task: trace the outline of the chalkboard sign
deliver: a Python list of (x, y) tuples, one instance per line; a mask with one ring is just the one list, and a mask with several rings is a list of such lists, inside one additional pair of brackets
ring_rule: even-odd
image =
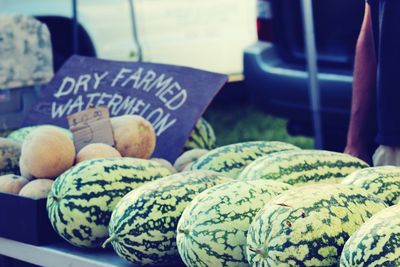
[(152, 123), (157, 135), (157, 142), (154, 157), (164, 158), (172, 162), (178, 157), (194, 125), (211, 101), (227, 80), (227, 75), (208, 72), (184, 67), (168, 65), (147, 63), (119, 62), (79, 56), (72, 56), (63, 66), (43, 91), (43, 97), (33, 107), (25, 121), (25, 125), (54, 124), (68, 128), (67, 116), (84, 110), (92, 106), (104, 106), (108, 108), (111, 117), (129, 114), (141, 115)]

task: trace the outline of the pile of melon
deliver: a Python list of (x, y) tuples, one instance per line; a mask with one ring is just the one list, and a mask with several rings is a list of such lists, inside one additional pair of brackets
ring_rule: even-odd
[[(185, 152), (174, 165), (185, 171), (148, 183), (132, 191), (121, 199), (113, 210), (108, 228), (109, 236), (102, 246), (111, 245), (119, 256), (138, 265), (175, 265), (183, 263), (188, 266), (340, 266), (372, 266), (398, 266), (400, 255), (400, 229), (394, 222), (384, 222), (383, 218), (399, 218), (399, 206), (387, 207), (400, 202), (400, 167), (379, 167), (371, 168), (363, 161), (342, 153), (318, 150), (303, 150), (287, 143), (258, 141), (234, 144), (207, 151), (196, 150)], [(228, 181), (221, 181), (207, 188), (204, 183), (209, 183), (212, 173), (225, 176)], [(365, 239), (380, 243), (377, 249), (371, 247), (369, 251), (363, 251)], [(192, 176), (211, 171), (200, 182)], [(392, 239), (385, 239), (384, 231), (376, 232), (380, 225), (389, 233)], [(203, 189), (199, 191), (199, 184)]]
[[(106, 144), (96, 143), (87, 145), (79, 151), (75, 151), (72, 133), (66, 129), (51, 125), (28, 126), (14, 131), (5, 138), (0, 138), (0, 176), (0, 192), (10, 193), (33, 198), (46, 198), (55, 179), (75, 165), (88, 160), (104, 158), (119, 158), (126, 157), (144, 159), (150, 159), (154, 151), (156, 143), (156, 135), (153, 127), (150, 122), (139, 116), (133, 115), (125, 115), (111, 118), (115, 144), (114, 148)], [(215, 146), (215, 135), (213, 129), (207, 121), (201, 118), (197, 123), (185, 145), (184, 151), (190, 150), (177, 161), (176, 166), (181, 169)], [(164, 159), (152, 158), (152, 160), (168, 168), (171, 173), (175, 173), (176, 169), (171, 163)]]
[[(76, 152), (70, 137), (65, 131), (49, 126), (37, 127), (24, 137), (20, 150), (15, 149), (15, 161), (7, 161), (9, 170), (16, 170), (0, 181), (0, 188), (8, 188), (9, 192), (22, 194), (32, 182), (50, 180), (52, 185), (47, 185), (47, 211), (52, 226), (61, 237), (74, 246), (86, 248), (111, 248), (123, 259), (140, 266), (150, 265), (225, 266), (400, 266), (400, 166), (369, 167), (365, 162), (346, 154), (321, 150), (305, 150), (284, 142), (270, 141), (252, 141), (217, 147), (212, 127), (203, 119), (197, 123), (182, 153), (173, 164), (163, 159), (152, 158), (156, 137), (150, 123), (137, 116), (125, 116), (112, 119), (115, 147), (99, 144), (91, 144)], [(37, 192), (39, 187), (34, 185), (32, 191)]]
[(99, 158), (111, 158), (132, 157), (149, 159), (154, 150), (156, 139), (154, 130), (151, 124), (140, 116), (122, 116), (116, 117), (111, 120), (114, 132), (115, 148), (105, 144), (90, 144), (84, 147), (79, 151), (75, 151), (72, 134), (69, 130), (60, 127), (49, 125), (34, 126), (22, 128), (11, 133), (7, 137), (0, 140), (1, 160), (0, 172), (5, 175), (0, 177), (0, 192), (12, 193), (27, 197), (36, 198), (46, 198), (51, 189), (53, 183), (56, 178), (73, 166), (87, 160)]

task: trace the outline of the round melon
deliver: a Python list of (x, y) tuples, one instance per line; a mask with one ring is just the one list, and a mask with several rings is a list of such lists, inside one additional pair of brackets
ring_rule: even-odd
[(106, 158), (85, 161), (71, 168), (56, 179), (47, 200), (47, 209), (50, 221), (53, 227), (58, 234), (67, 241), (75, 246), (92, 248), (101, 246), (108, 236), (108, 227), (112, 211), (124, 195), (148, 182), (167, 176), (171, 174), (169, 170), (157, 162), (147, 160), (132, 158)]
[(178, 173), (149, 183), (127, 194), (118, 204), (113, 212), (109, 227), (110, 238), (109, 240), (117, 254), (123, 258), (138, 265), (155, 265), (176, 262), (179, 257), (176, 245), (176, 230), (179, 218), (184, 210), (194, 197), (206, 189), (221, 183), (231, 180), (223, 175), (218, 173), (207, 171), (191, 171), (193, 172)]
[(229, 177), (236, 179), (240, 173), (245, 167), (256, 159), (272, 153), (287, 150), (299, 150), (300, 148), (290, 144), (282, 142), (268, 141), (253, 141), (251, 142), (245, 142), (219, 147), (208, 152), (193, 163), (191, 167), (192, 170), (210, 170), (227, 174)]
[(321, 150), (293, 150), (291, 151), (285, 151), (271, 154), (256, 160), (247, 166), (242, 172), (239, 177), (240, 180), (269, 179), (284, 182), (293, 185), (297, 185), (312, 184), (321, 182), (328, 183), (339, 183), (348, 175), (363, 168), (369, 167), (369, 165), (363, 161), (347, 154)]
[(47, 198), (48, 195), (54, 182), (53, 180), (49, 179), (38, 179), (31, 181), (28, 183), (20, 190), (19, 195), (22, 196), (37, 199)]
[(171, 163), (167, 160), (160, 158), (151, 158), (151, 160), (155, 161), (161, 164), (165, 167), (169, 169), (171, 172), (172, 173), (177, 173), (177, 171)]
[(23, 187), (29, 182), (26, 178), (12, 174), (6, 174), (8, 175), (4, 175), (0, 176), (0, 192), (10, 193), (14, 194), (18, 194)]
[(400, 266), (400, 205), (396, 205), (383, 210), (374, 216), (359, 228), (360, 229), (351, 236), (346, 243), (342, 252), (340, 262), (340, 267), (355, 267), (388, 266)]
[(194, 149), (203, 149), (210, 150), (215, 148), (216, 146), (216, 138), (215, 133), (211, 125), (205, 119), (201, 117), (197, 122), (195, 126), (191, 132), (189, 137), (185, 144), (184, 149), (184, 151)]
[(151, 123), (142, 117), (135, 115), (126, 115), (122, 116), (116, 117), (111, 118), (111, 122), (113, 130), (116, 149), (120, 152), (123, 157), (132, 157), (146, 159), (150, 158), (155, 148), (156, 142), (156, 136), (155, 131)]
[(121, 157), (121, 154), (116, 149), (109, 145), (101, 143), (95, 143), (84, 146), (77, 154), (76, 157), (76, 163), (80, 163), (81, 162), (87, 160), (99, 158), (110, 158)]
[(28, 173), (34, 177), (45, 178), (55, 178), (68, 169), (73, 165), (75, 158), (75, 148), (73, 142), (64, 132), (53, 126), (42, 126), (32, 131), (25, 140), (22, 145), (21, 154), (21, 162)]
[(29, 173), (29, 172), (22, 162), (20, 157), (19, 164), (19, 168), (20, 174), (23, 178), (24, 177), (29, 180), (32, 180), (36, 177), (33, 177), (33, 175)]
[(19, 165), (19, 161), (21, 153), (21, 148), (20, 144), (5, 138), (0, 138), (0, 175), (9, 174), (13, 174), (18, 175), (20, 174)]
[(383, 201), (363, 189), (339, 184), (316, 184), (293, 188), (274, 198), (261, 209), (249, 227), (247, 238), (247, 257), (251, 266), (337, 266), (344, 245), (347, 240), (362, 224), (376, 213), (387, 207)]
[(392, 166), (380, 166), (378, 167), (373, 167), (359, 170), (351, 174), (344, 179), (341, 183), (348, 185), (352, 185), (366, 189), (366, 190), (385, 201), (387, 205), (391, 206), (397, 204), (400, 200), (400, 167)]
[(249, 226), (258, 211), (272, 198), (289, 189), (290, 185), (275, 181), (259, 180), (252, 181), (233, 181), (218, 185), (205, 191), (196, 197), (192, 202), (185, 210), (178, 224), (177, 231), (177, 243), (179, 252), (186, 266), (205, 266), (248, 266), (246, 258), (246, 237)]
[(40, 127), (45, 126), (50, 126), (55, 127), (64, 132), (68, 135), (71, 140), (73, 139), (73, 136), (71, 131), (67, 129), (60, 127), (52, 125), (39, 125), (35, 126), (30, 126), (21, 128), (14, 131), (13, 131), (7, 135), (7, 139), (9, 139), (18, 143), (22, 144), (23, 142), (30, 133), (34, 130)]
[(203, 149), (193, 149), (189, 150), (180, 155), (176, 160), (174, 164), (175, 169), (179, 172), (183, 171), (183, 168), (184, 170), (186, 166), (192, 163), (201, 157), (209, 152), (209, 150)]

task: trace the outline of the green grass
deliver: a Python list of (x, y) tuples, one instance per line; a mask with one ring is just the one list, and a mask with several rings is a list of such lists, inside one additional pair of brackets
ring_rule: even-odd
[(241, 105), (219, 106), (211, 106), (206, 112), (205, 117), (213, 127), (216, 133), (218, 145), (223, 145), (246, 141), (257, 141), (261, 140), (272, 141), (281, 141), (293, 144), (303, 148), (313, 148), (313, 139), (306, 137), (296, 137), (288, 135), (286, 128), (287, 121), (267, 115), (260, 110), (248, 104)]

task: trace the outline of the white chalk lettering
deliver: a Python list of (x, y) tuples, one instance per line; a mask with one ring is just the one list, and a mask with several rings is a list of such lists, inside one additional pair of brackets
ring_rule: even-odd
[(138, 89), (138, 85), (141, 77), (142, 71), (143, 73), (143, 68), (139, 68), (139, 69), (125, 80), (121, 85), (123, 87), (125, 87), (129, 82), (134, 81), (134, 85), (133, 83), (132, 88), (137, 89)]
[(176, 123), (176, 119), (169, 120), (170, 116), (170, 114), (166, 114), (163, 118), (158, 121), (154, 126), (156, 133), (157, 136), (159, 136), (163, 133), (169, 128)]
[(114, 78), (112, 83), (111, 86), (114, 87), (115, 87), (118, 82), (119, 81), (125, 79), (125, 74), (130, 73), (133, 71), (131, 70), (126, 68), (122, 68), (115, 78)]
[(159, 98), (163, 103), (167, 103), (168, 101), (169, 100), (165, 97), (168, 95), (174, 95), (174, 89), (179, 90), (177, 91), (181, 90), (179, 83), (175, 82), (165, 90), (159, 95)]
[(187, 98), (187, 91), (184, 89), (182, 90), (167, 102), (165, 104), (166, 107), (171, 110), (176, 110), (180, 108), (185, 102)]
[(143, 100), (139, 99), (136, 103), (134, 107), (130, 110), (129, 114), (136, 114), (141, 110), (139, 109), (143, 106), (145, 106), (145, 102)]
[(54, 95), (55, 98), (59, 98), (66, 95), (70, 94), (73, 90), (75, 86), (76, 81), (72, 77), (66, 76), (63, 80), (61, 85), (58, 90)]
[(143, 90), (146, 92), (149, 92), (151, 82), (153, 82), (157, 75), (156, 74), (153, 70), (149, 70), (141, 81), (138, 85), (139, 88), (143, 86)]
[(95, 106), (95, 102), (94, 99), (100, 97), (101, 93), (89, 93), (91, 94), (87, 94), (86, 96), (89, 100), (85, 108), (86, 109), (90, 108), (91, 107)]
[(83, 100), (83, 96), (81, 95), (80, 94), (70, 106), (68, 110), (67, 115), (69, 115), (73, 113), (79, 112), (83, 110), (84, 103)]
[(104, 72), (103, 74), (99, 75), (99, 74), (95, 72), (94, 75), (95, 82), (94, 85), (93, 89), (96, 90), (97, 90), (97, 89), (99, 86), (101, 82), (109, 73), (110, 72)]
[(56, 102), (54, 102), (52, 103), (51, 116), (52, 119), (59, 118), (63, 117), (66, 112), (71, 104), (72, 104), (73, 100), (74, 99), (70, 99), (64, 104), (59, 104)]
[(127, 96), (122, 103), (116, 111), (116, 114), (122, 114), (121, 110), (124, 110), (123, 114), (128, 114), (129, 112), (132, 108), (135, 103), (136, 103), (137, 99), (138, 98), (132, 98), (132, 100), (130, 96)]
[(118, 107), (121, 103), (123, 101), (123, 97), (122, 96), (118, 94), (114, 94), (113, 96), (108, 103), (108, 108), (110, 111), (111, 115), (115, 116), (117, 113), (116, 111)]
[(164, 112), (162, 108), (158, 108), (154, 110), (147, 115), (146, 119), (149, 121), (154, 125), (156, 125), (158, 121), (162, 118)]
[(144, 107), (138, 115), (142, 116), (143, 118), (144, 116), (144, 115), (151, 106), (152, 105), (148, 103), (147, 105), (146, 103), (145, 109)]
[(113, 96), (112, 94), (108, 94), (104, 92), (103, 92), (100, 97), (96, 105), (97, 106), (99, 106), (107, 104), (106, 99), (111, 99), (112, 95)]
[(90, 79), (91, 81), (91, 76), (88, 74), (84, 74), (79, 77), (77, 82), (75, 86), (74, 93), (76, 95), (82, 86), (84, 92), (86, 92), (88, 90), (89, 84)]
[(154, 88), (159, 91), (154, 95), (158, 96), (164, 90), (169, 87), (170, 83), (174, 80), (172, 79), (174, 78), (170, 77), (166, 79), (165, 80), (165, 76), (166, 75), (162, 74), (151, 84), (151, 86), (147, 88), (147, 90), (148, 92)]

